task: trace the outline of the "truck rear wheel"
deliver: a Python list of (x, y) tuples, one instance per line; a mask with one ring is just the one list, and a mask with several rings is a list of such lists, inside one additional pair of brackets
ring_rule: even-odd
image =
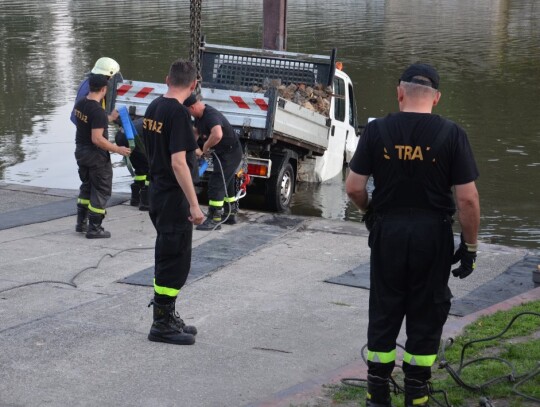
[(295, 183), (295, 174), (292, 165), (288, 161), (283, 163), (280, 169), (275, 176), (271, 176), (268, 180), (266, 184), (267, 185), (265, 197), (267, 209), (271, 211), (282, 212), (289, 208), (293, 195)]

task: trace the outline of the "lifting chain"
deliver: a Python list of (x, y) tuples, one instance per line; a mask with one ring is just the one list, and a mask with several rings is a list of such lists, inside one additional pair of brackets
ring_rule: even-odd
[[(190, 3), (190, 56), (189, 54), (190, 59), (195, 65), (197, 70), (197, 74), (199, 79), (201, 78), (200, 55), (199, 50), (201, 39), (201, 20), (202, 0), (191, 0)], [(200, 82), (198, 82), (196, 92), (200, 94)]]

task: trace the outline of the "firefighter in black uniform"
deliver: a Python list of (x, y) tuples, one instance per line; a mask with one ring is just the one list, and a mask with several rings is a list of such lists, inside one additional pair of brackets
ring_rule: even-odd
[(168, 88), (167, 92), (153, 101), (147, 108), (143, 121), (144, 142), (150, 168), (149, 175), (150, 216), (157, 232), (155, 251), (154, 297), (149, 305), (153, 305), (153, 323), (147, 339), (154, 341), (185, 345), (194, 344), (197, 331), (194, 326), (186, 326), (175, 310), (176, 298), (187, 279), (191, 264), (193, 224), (201, 224), (205, 217), (199, 206), (192, 177), (197, 175), (197, 160), (195, 152), (197, 146), (192, 129), (190, 116), (187, 110), (182, 104), (195, 88), (197, 75), (195, 66), (189, 62), (178, 60), (171, 65), (166, 81)]
[[(465, 278), (475, 269), (477, 241), (480, 214), (478, 194), (475, 183), (479, 174), (465, 131), (454, 123), (430, 112), (440, 99), (439, 76), (434, 68), (426, 64), (413, 64), (402, 73), (397, 90), (399, 112), (368, 123), (350, 165), (350, 171), (346, 183), (346, 190), (353, 203), (365, 213), (366, 225), (370, 231), (368, 243), (371, 249), (368, 339), (368, 384), (367, 407), (390, 406), (389, 379), (395, 364), (396, 352), (396, 340), (405, 317), (407, 338), (403, 360), (403, 371), (405, 375), (405, 406), (427, 406), (429, 397), (428, 381), (431, 376), (431, 368), (436, 358), (443, 327), (449, 313), (451, 296), (448, 281), (452, 264), (460, 262), (460, 266), (451, 271), (455, 277)], [(461, 243), (455, 254), (452, 227), (452, 216), (457, 209), (461, 232)], [(366, 188), (369, 176), (373, 176), (374, 188), (370, 202)], [(452, 193), (454, 187), (456, 203)]]
[[(131, 194), (130, 205), (138, 207), (142, 211), (149, 211), (148, 190), (149, 181), (148, 178), (149, 167), (148, 169), (148, 161), (146, 156), (137, 143), (130, 156), (130, 161), (133, 168), (133, 183), (130, 185), (131, 189)], [(120, 128), (115, 135), (115, 141), (117, 145), (129, 147), (129, 143), (126, 137), (124, 130)], [(133, 120), (133, 124), (137, 133), (137, 137), (143, 138), (143, 118)]]
[(207, 217), (203, 224), (197, 226), (197, 230), (207, 230), (220, 229), (224, 210), (224, 204), (227, 204), (226, 211), (226, 220), (222, 223), (235, 224), (238, 210), (238, 202), (236, 198), (236, 174), (240, 168), (243, 152), (239, 139), (229, 122), (221, 112), (197, 99), (196, 95), (191, 95), (184, 103), (195, 120), (195, 126), (196, 136), (200, 147), (197, 151), (198, 157), (210, 154), (210, 150), (213, 149), (212, 157), (213, 161), (213, 170), (208, 183), (208, 193), (209, 205)]
[[(81, 100), (87, 97), (89, 90), (89, 74), (96, 74), (105, 75), (108, 80), (108, 88), (105, 96), (100, 103), (107, 113), (109, 122), (116, 120), (118, 116), (118, 112), (112, 103), (107, 103), (108, 99), (112, 99), (114, 92), (117, 83), (122, 81), (119, 65), (113, 58), (103, 57), (97, 60), (91, 71), (80, 84), (77, 93), (74, 105)], [(88, 229), (88, 209), (89, 199), (79, 199), (77, 207), (77, 218), (76, 231), (86, 233)], [(70, 120), (77, 126), (77, 119), (73, 108), (70, 115)]]
[(113, 144), (108, 141), (108, 117), (101, 103), (107, 91), (108, 77), (100, 74), (89, 74), (89, 94), (77, 102), (74, 107), (74, 114), (76, 118), (76, 148), (75, 152), (81, 184), (78, 199), (78, 211), (76, 231), (83, 232), (86, 225), (84, 224), (87, 214), (89, 222), (86, 233), (86, 238), (110, 238), (110, 232), (104, 230), (101, 224), (106, 212), (105, 210), (106, 204), (111, 195), (113, 174), (110, 156), (110, 152), (117, 153), (128, 157), (131, 149)]

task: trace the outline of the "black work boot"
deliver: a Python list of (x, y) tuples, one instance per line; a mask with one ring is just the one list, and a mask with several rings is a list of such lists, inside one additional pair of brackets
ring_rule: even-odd
[(215, 207), (209, 206), (207, 217), (204, 222), (196, 227), (197, 230), (217, 230), (221, 229), (220, 223), (222, 219), (223, 209)]
[(371, 375), (368, 375), (367, 388), (366, 403), (366, 407), (392, 407), (390, 394), (389, 379)]
[(88, 228), (88, 207), (82, 204), (77, 204), (77, 221), (76, 226), (75, 228), (76, 232), (83, 233), (87, 232)]
[(134, 182), (130, 185), (131, 189), (131, 194), (130, 205), (133, 206), (139, 206), (140, 204), (140, 198), (141, 184), (137, 182)]
[(430, 391), (428, 382), (407, 378), (404, 379), (405, 387), (405, 407), (429, 407), (429, 403), (428, 405)]
[(142, 211), (149, 211), (149, 195), (148, 186), (145, 185), (140, 188), (140, 197), (139, 210)]
[(181, 345), (191, 345), (195, 343), (195, 336), (183, 330), (179, 325), (176, 319), (174, 302), (167, 304), (159, 304), (152, 300), (149, 305), (149, 306), (153, 305), (153, 323), (148, 338), (150, 341), (167, 343)]
[(177, 312), (176, 312), (175, 308), (175, 304), (173, 301), (172, 306), (172, 318), (173, 318), (176, 325), (186, 333), (195, 336), (198, 332), (196, 327), (191, 325), (186, 325)]
[(224, 217), (228, 216), (224, 222), (223, 223), (228, 225), (232, 225), (237, 224), (237, 216), (236, 218), (237, 213), (237, 209), (235, 204), (227, 203), (228, 207), (223, 216)]
[(111, 236), (110, 232), (104, 230), (104, 229), (101, 225), (105, 215), (96, 213), (90, 212), (88, 218), (89, 216), (89, 223), (88, 230), (86, 233), (86, 238), (90, 239), (101, 238), (110, 238)]

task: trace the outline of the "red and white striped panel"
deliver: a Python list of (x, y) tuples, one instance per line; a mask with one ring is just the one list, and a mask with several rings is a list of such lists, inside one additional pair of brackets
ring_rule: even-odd
[[(152, 100), (159, 95), (164, 94), (167, 90), (167, 86), (163, 84), (154, 84), (147, 82), (134, 82), (130, 83), (121, 83), (117, 89), (117, 97), (128, 99), (136, 98), (142, 100), (147, 99)], [(229, 98), (235, 103), (238, 108), (245, 109), (251, 109), (264, 111), (268, 111), (268, 104), (264, 98), (250, 97), (235, 95), (228, 95)]]
[(268, 105), (266, 101), (262, 98), (248, 98), (237, 96), (230, 96), (230, 98), (239, 108), (244, 109), (259, 109), (264, 111), (268, 111)]
[(142, 86), (144, 87), (127, 84), (121, 84), (117, 89), (117, 95), (123, 97), (133, 97), (142, 99), (153, 93), (156, 89), (154, 87)]

